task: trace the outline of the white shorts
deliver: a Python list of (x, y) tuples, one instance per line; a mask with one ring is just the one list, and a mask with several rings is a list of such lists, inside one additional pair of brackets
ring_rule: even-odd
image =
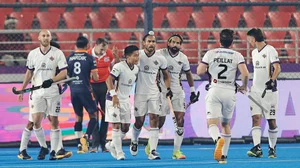
[(60, 112), (61, 100), (61, 95), (58, 95), (50, 97), (46, 97), (41, 95), (33, 94), (31, 94), (29, 100), (29, 121), (32, 121), (31, 115), (37, 113), (42, 112), (46, 116), (50, 115), (51, 116), (58, 116), (59, 112)]
[(154, 114), (160, 115), (159, 103), (160, 101), (160, 93), (158, 93), (156, 94), (146, 95), (142, 94), (135, 94), (134, 101), (134, 115), (135, 117), (144, 116), (149, 113)]
[[(260, 92), (251, 92), (250, 95), (261, 105), (269, 112), (265, 113), (264, 112), (266, 119), (276, 119), (276, 115), (278, 111), (278, 91), (275, 92), (266, 92), (265, 96), (264, 98), (260, 97), (262, 96), (262, 93)], [(250, 108), (252, 116), (255, 115), (261, 115), (263, 111), (262, 109), (250, 100)]]
[[(183, 91), (182, 93), (178, 94), (173, 94), (173, 96), (171, 100), (172, 105), (174, 112), (185, 112), (185, 95)], [(161, 115), (159, 116), (167, 116), (165, 115), (170, 114), (170, 110), (168, 102), (166, 97), (166, 93), (163, 93), (162, 91), (160, 98), (160, 105)]]
[(206, 95), (205, 99), (206, 101), (206, 113), (207, 119), (220, 118), (225, 122), (226, 121), (227, 122), (231, 120), (233, 113), (235, 105), (236, 99), (235, 91), (233, 90), (224, 89), (220, 88), (210, 88)]
[(113, 107), (113, 102), (109, 100), (106, 100), (105, 118), (106, 123), (107, 122), (116, 123), (130, 123), (131, 117), (131, 106), (129, 101), (127, 102), (120, 102), (120, 108), (117, 108)]

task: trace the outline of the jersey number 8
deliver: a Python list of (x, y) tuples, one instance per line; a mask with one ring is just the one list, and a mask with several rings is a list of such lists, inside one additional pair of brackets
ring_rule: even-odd
[(73, 70), (76, 75), (77, 73), (77, 75), (81, 73), (81, 66), (80, 62), (75, 62), (74, 65), (74, 70)]

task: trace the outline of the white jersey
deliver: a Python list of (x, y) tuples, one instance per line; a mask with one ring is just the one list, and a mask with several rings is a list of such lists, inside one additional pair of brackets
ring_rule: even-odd
[[(190, 65), (187, 57), (184, 53), (180, 52), (175, 56), (171, 56), (167, 48), (159, 50), (164, 57), (166, 58), (167, 62), (168, 71), (170, 75), (171, 79), (171, 89), (173, 93), (181, 93), (183, 90), (181, 84), (181, 76), (182, 70), (186, 72), (190, 71)], [(160, 87), (161, 87), (163, 92), (166, 92), (167, 90), (167, 89), (162, 76), (160, 76)], [(162, 73), (159, 74), (162, 75)]]
[(155, 51), (155, 53), (151, 56), (147, 56), (144, 50), (140, 50), (139, 53), (139, 62), (138, 67), (139, 65), (139, 70), (137, 82), (136, 87), (136, 94), (158, 94), (159, 90), (157, 84), (157, 75), (160, 69), (165, 70), (167, 69), (167, 63), (166, 59), (162, 56), (160, 51)]
[(274, 47), (270, 45), (267, 45), (259, 51), (257, 50), (259, 49), (254, 49), (252, 52), (252, 60), (254, 68), (254, 72), (253, 83), (251, 90), (251, 91), (258, 92), (263, 92), (266, 86), (265, 85), (266, 82), (269, 81), (272, 75), (273, 71), (272, 64), (275, 63), (279, 63), (278, 53), (277, 52)]
[(117, 92), (117, 96), (120, 102), (126, 102), (129, 100), (129, 96), (131, 91), (133, 87), (133, 85), (136, 80), (138, 72), (138, 68), (135, 64), (132, 70), (128, 65), (126, 61), (122, 61), (114, 65), (112, 71), (109, 73), (113, 76), (118, 79), (116, 91)]
[[(35, 86), (37, 86), (41, 85), (44, 81), (52, 78), (55, 77), (57, 70), (62, 70), (67, 68), (67, 64), (65, 56), (62, 51), (55, 47), (51, 46), (47, 53), (43, 54), (39, 47), (31, 51), (30, 52), (27, 58), (27, 63), (26, 65), (28, 69), (33, 71), (33, 76), (31, 80), (31, 84)], [(47, 94), (55, 96), (57, 94), (59, 94), (58, 86), (57, 85), (53, 85), (49, 88), (36, 90), (35, 93), (40, 94)]]
[(208, 65), (208, 71), (211, 76), (211, 83), (210, 87), (215, 87), (229, 89), (235, 90), (235, 84), (238, 66), (240, 64), (245, 63), (244, 61), (244, 57), (238, 52), (231, 49), (225, 48), (218, 48), (210, 50), (204, 55), (202, 62), (203, 63)]

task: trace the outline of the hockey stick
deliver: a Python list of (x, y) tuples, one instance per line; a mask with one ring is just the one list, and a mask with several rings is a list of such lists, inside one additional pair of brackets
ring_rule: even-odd
[[(42, 85), (38, 86), (37, 86), (21, 90), (16, 90), (16, 87), (14, 87), (12, 88), (12, 92), (15, 94), (21, 94), (29, 92), (40, 89), (41, 87), (42, 89)], [(75, 77), (73, 77), (63, 80), (53, 83), (52, 85), (54, 85), (67, 82), (69, 81), (76, 80), (74, 79), (78, 80), (80, 78), (77, 76)]]
[(267, 88), (265, 88), (262, 94), (262, 97), (263, 99), (266, 93)]
[(183, 130), (178, 129), (178, 126), (175, 114), (173, 108), (170, 98), (171, 97), (167, 97), (168, 104), (169, 106), (173, 121), (175, 127), (175, 131), (176, 131), (178, 135), (182, 135), (183, 134)]

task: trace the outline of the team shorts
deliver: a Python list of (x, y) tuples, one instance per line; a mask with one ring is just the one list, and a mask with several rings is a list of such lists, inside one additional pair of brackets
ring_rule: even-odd
[(74, 110), (76, 115), (82, 117), (83, 117), (83, 106), (87, 112), (91, 114), (97, 112), (97, 108), (96, 103), (94, 98), (93, 93), (89, 92), (81, 93), (72, 93), (71, 91), (71, 100), (73, 107)]
[[(278, 111), (278, 91), (275, 92), (267, 91), (263, 99), (262, 96), (261, 98), (262, 94), (261, 92), (251, 92), (250, 94), (253, 98), (254, 99), (268, 111), (269, 112), (264, 112), (266, 119), (276, 119), (276, 115)], [(261, 115), (263, 111), (260, 107), (251, 101), (250, 102), (250, 108), (252, 116), (255, 115)]]
[(147, 95), (143, 94), (135, 94), (134, 101), (134, 113), (135, 117), (144, 116), (149, 113), (151, 114), (155, 114), (160, 115), (160, 111), (159, 107), (160, 101), (160, 94), (159, 92), (156, 94), (151, 94)]
[[(171, 102), (174, 112), (185, 112), (185, 96), (184, 92), (181, 93), (173, 94), (173, 96), (171, 100)], [(166, 93), (162, 92), (160, 98), (160, 105), (161, 115), (159, 116), (167, 116), (165, 115), (170, 114), (170, 108), (166, 97)]]
[(216, 118), (219, 119), (221, 118), (223, 122), (227, 121), (227, 122), (231, 120), (233, 113), (236, 101), (236, 97), (235, 92), (234, 90), (230, 90), (221, 88), (210, 88), (206, 95), (205, 99), (206, 101), (206, 113), (207, 119), (212, 119)]
[(120, 108), (117, 108), (113, 107), (113, 102), (110, 100), (106, 100), (105, 119), (106, 122), (117, 123), (130, 123), (131, 119), (131, 106), (129, 101), (127, 102), (120, 102)]

